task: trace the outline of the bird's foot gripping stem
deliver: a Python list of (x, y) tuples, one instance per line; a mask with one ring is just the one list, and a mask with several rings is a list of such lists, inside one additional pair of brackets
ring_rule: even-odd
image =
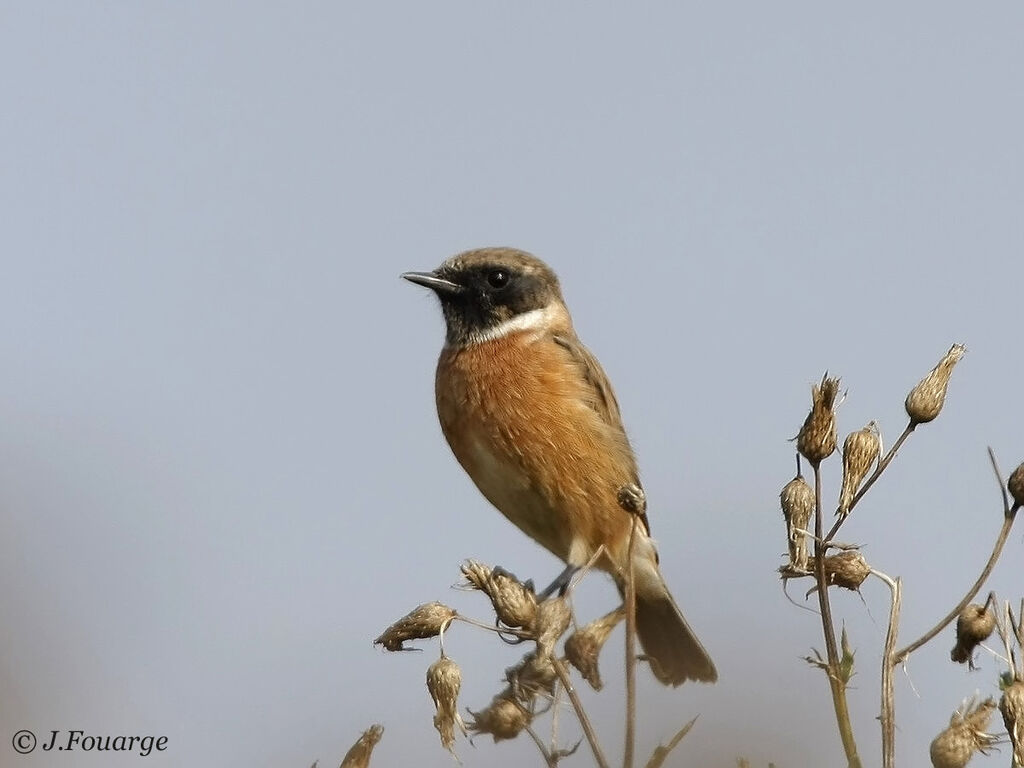
[(571, 565), (567, 565), (552, 582), (551, 584), (538, 594), (538, 598), (542, 601), (550, 597), (557, 592), (558, 596), (564, 596), (569, 587), (573, 577), (580, 569), (580, 566)]

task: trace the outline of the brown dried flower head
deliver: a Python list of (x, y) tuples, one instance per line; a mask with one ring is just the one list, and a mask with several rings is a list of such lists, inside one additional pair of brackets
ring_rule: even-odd
[(366, 730), (347, 752), (341, 763), (340, 768), (368, 768), (373, 749), (381, 739), (383, 732), (383, 726), (376, 724)]
[(854, 591), (858, 590), (861, 585), (870, 573), (870, 567), (860, 552), (856, 550), (847, 550), (837, 554), (826, 557), (824, 561), (826, 582), (830, 585), (836, 585)]
[(516, 698), (527, 705), (531, 704), (536, 696), (542, 696), (546, 698), (553, 696), (555, 686), (558, 680), (551, 655), (544, 656), (535, 650), (525, 655), (517, 665), (506, 669), (505, 678), (510, 685), (511, 690)]
[(987, 732), (988, 725), (995, 708), (995, 702), (990, 697), (977, 704), (973, 701), (967, 702), (951, 717), (949, 726), (934, 739), (930, 746), (930, 755), (933, 768), (965, 768), (976, 751), (986, 755), (988, 750), (997, 741), (997, 737)]
[(468, 724), (469, 730), (476, 734), (491, 734), (495, 742), (515, 738), (529, 725), (533, 715), (516, 701), (509, 688), (494, 697), (491, 703), (486, 709), (479, 712), (469, 711), (474, 720)]
[(905, 402), (906, 411), (913, 424), (927, 423), (935, 419), (941, 411), (946, 396), (948, 384), (953, 368), (967, 350), (963, 344), (953, 344), (947, 353), (925, 378), (920, 381), (909, 393)]
[(428, 668), (426, 680), (428, 690), (435, 704), (436, 712), (432, 722), (439, 733), (443, 747), (454, 754), (454, 726), (458, 725), (465, 736), (466, 729), (457, 707), (457, 699), (461, 685), (461, 671), (457, 664), (449, 658), (443, 656)]
[(1024, 681), (1016, 679), (1004, 689), (999, 703), (999, 707), (1013, 750), (1013, 760), (1012, 765), (1016, 767), (1024, 766)]
[(520, 628), (528, 632), (533, 630), (537, 617), (538, 606), (535, 594), (511, 575), (499, 569), (492, 569), (484, 564), (471, 560), (463, 564), (461, 570), (471, 586), (485, 593), (490, 599), (498, 620), (507, 627)]
[(843, 516), (847, 515), (856, 492), (873, 465), (878, 461), (881, 450), (881, 437), (877, 423), (873, 420), (863, 428), (848, 435), (843, 445), (843, 474), (838, 513)]
[(1024, 463), (1022, 463), (1012, 472), (1007, 483), (1007, 487), (1014, 501), (1014, 506), (1019, 507), (1024, 506)]
[(600, 691), (603, 686), (598, 666), (599, 656), (605, 642), (614, 628), (625, 616), (625, 610), (622, 606), (576, 630), (567, 640), (565, 644), (566, 657), (570, 664), (577, 669), (594, 690)]
[(567, 600), (564, 596), (558, 596), (546, 600), (539, 604), (535, 625), (535, 635), (538, 653), (542, 656), (549, 656), (553, 653), (555, 645), (569, 627), (571, 620), (571, 610)]
[(784, 486), (780, 494), (780, 501), (787, 529), (790, 566), (797, 571), (808, 571), (807, 534), (796, 530), (807, 531), (815, 503), (814, 491), (801, 474), (797, 476)]
[(406, 640), (430, 638), (442, 633), (457, 614), (453, 609), (439, 602), (431, 602), (419, 606), (390, 626), (375, 640), (374, 644), (382, 645), (387, 651), (397, 651), (412, 650), (402, 645)]
[(973, 670), (972, 656), (977, 645), (988, 638), (995, 629), (995, 616), (985, 605), (971, 604), (964, 608), (957, 620), (956, 631), (956, 643), (951, 652), (951, 660), (957, 663), (969, 662)]
[(797, 436), (797, 449), (814, 466), (829, 457), (836, 449), (837, 439), (835, 417), (836, 400), (839, 393), (840, 378), (830, 378), (826, 372), (819, 384), (812, 387), (812, 408)]

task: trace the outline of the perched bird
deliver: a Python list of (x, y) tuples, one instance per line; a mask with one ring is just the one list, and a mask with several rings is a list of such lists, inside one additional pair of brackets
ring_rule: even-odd
[[(436, 402), (442, 430), (456, 458), (485, 497), (516, 526), (568, 565), (553, 587), (566, 585), (573, 572), (587, 563), (603, 544), (605, 554), (596, 565), (611, 574), (622, 593), (628, 560), (628, 545), (633, 518), (622, 498), (642, 498), (638, 470), (610, 383), (598, 362), (577, 337), (556, 276), (546, 264), (528, 253), (510, 248), (486, 248), (455, 255), (432, 272), (408, 272), (401, 277), (431, 289), (439, 298), (448, 329), (436, 372)], [(633, 546), (637, 633), (654, 673), (662, 683), (677, 686), (688, 680), (716, 682), (716, 667), (678, 609), (662, 577), (643, 507)]]

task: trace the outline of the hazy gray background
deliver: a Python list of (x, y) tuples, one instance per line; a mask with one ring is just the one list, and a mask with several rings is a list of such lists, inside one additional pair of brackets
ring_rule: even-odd
[[(168, 735), (168, 752), (144, 760), (150, 766), (332, 766), (369, 723), (387, 727), (373, 764), (451, 766), (433, 730), (423, 674), (437, 650), (389, 656), (370, 644), (381, 628), (420, 602), (438, 598), (485, 617), (480, 596), (450, 592), (461, 558), (474, 556), (546, 582), (561, 566), (489, 509), (451, 457), (437, 426), (431, 389), (443, 326), (432, 296), (397, 279), (468, 247), (507, 243), (536, 252), (559, 271), (580, 333), (613, 378), (640, 459), (667, 579), (719, 665), (721, 684), (668, 691), (641, 674), (643, 753), (699, 712), (677, 764), (732, 767), (738, 755), (783, 766), (843, 765), (824, 678), (799, 658), (822, 643), (816, 616), (786, 603), (774, 571), (786, 546), (776, 494), (793, 473), (791, 438), (807, 412), (811, 384), (827, 367), (851, 389), (839, 417), (843, 434), (877, 417), (890, 443), (903, 426), (903, 396), (955, 340), (969, 344), (940, 420), (917, 433), (844, 531), (879, 569), (905, 577), (904, 643), (949, 609), (979, 570), (1000, 522), (1000, 501), (984, 449), (994, 445), (1007, 471), (1024, 457), (1020, 396), (1024, 229), (1024, 5), (732, 3), (605, 10), (582, 4), (524, 4), (267, 5), (206, 3), (6, 5), (0, 15), (0, 254), (0, 724), (2, 765), (114, 765), (109, 756), (13, 754), (9, 738), (19, 728)], [(992, 691), (999, 666), (988, 656), (974, 675), (949, 663), (950, 629), (897, 677), (900, 764), (926, 765), (927, 746), (965, 694)], [(859, 654), (852, 704), (865, 764), (878, 763), (878, 667), (889, 593), (873, 579), (863, 593), (834, 595)], [(458, 626), (447, 648), (464, 667), (463, 705), (482, 709), (520, 651)], [(620, 746), (621, 633), (602, 664), (610, 692), (589, 699), (613, 755)], [(538, 764), (530, 742), (459, 744), (466, 765)], [(991, 585), (1019, 599), (1022, 535), (1016, 531)], [(615, 590), (596, 576), (577, 601), (584, 618), (613, 606)], [(1005, 751), (978, 764), (1005, 765)], [(834, 494), (839, 467), (826, 470)]]

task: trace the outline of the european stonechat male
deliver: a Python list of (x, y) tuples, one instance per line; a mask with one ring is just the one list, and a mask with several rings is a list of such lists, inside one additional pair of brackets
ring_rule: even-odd
[[(611, 574), (622, 593), (628, 561), (628, 545), (633, 522), (619, 495), (640, 484), (637, 466), (610, 383), (597, 360), (578, 340), (555, 273), (542, 261), (523, 251), (507, 248), (485, 248), (456, 255), (432, 272), (408, 272), (401, 277), (431, 289), (439, 298), (448, 329), (436, 372), (436, 401), (441, 427), (454, 455), (484, 496), (521, 530), (568, 564), (561, 585), (603, 547), (597, 566)], [(677, 687), (687, 680), (716, 682), (718, 671), (684, 618), (663, 581), (645, 513), (634, 537), (634, 573), (637, 633), (657, 680)]]

